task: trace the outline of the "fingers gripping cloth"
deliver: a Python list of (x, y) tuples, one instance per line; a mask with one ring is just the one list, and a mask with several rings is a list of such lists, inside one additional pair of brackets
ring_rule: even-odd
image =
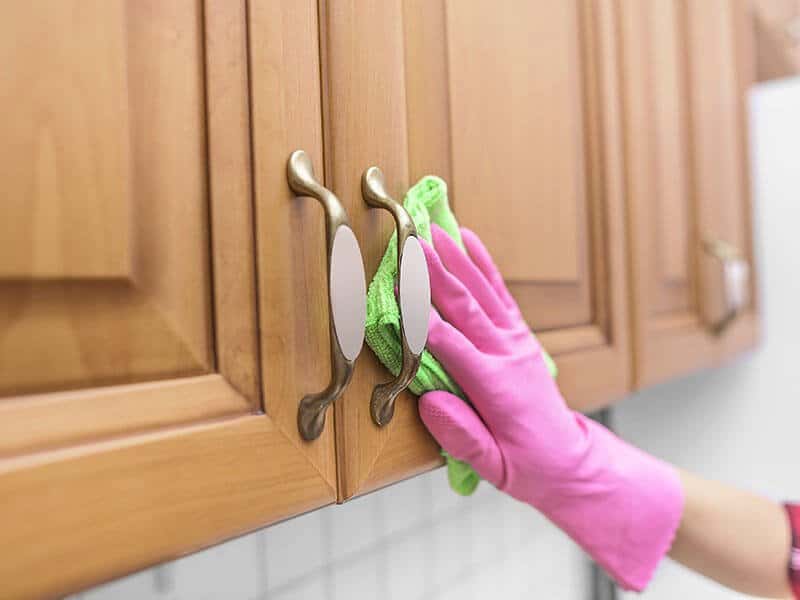
[[(366, 342), (384, 366), (395, 376), (399, 373), (402, 363), (402, 352), (400, 322), (400, 312), (395, 293), (397, 274), (397, 236), (392, 236), (367, 293), (367, 315), (365, 337)], [(404, 198), (403, 205), (415, 224), (419, 237), (432, 242), (431, 224), (438, 225), (465, 251), (457, 221), (449, 206), (446, 183), (437, 176), (425, 176), (410, 189)], [(422, 355), (419, 369), (408, 389), (417, 396), (429, 391), (448, 391), (466, 401), (466, 396), (449, 374), (429, 351), (425, 350)], [(470, 465), (454, 458), (443, 452), (447, 462), (448, 479), (452, 489), (462, 495), (472, 495), (481, 479)], [(545, 358), (551, 375), (555, 377), (557, 370), (552, 360), (545, 352)]]

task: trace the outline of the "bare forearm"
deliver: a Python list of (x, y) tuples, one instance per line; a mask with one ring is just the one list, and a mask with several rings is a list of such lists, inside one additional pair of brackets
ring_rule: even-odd
[(685, 504), (684, 513), (670, 555), (677, 562), (728, 587), (744, 593), (773, 598), (791, 598), (787, 573), (787, 567), (790, 548), (790, 528), (784, 508), (780, 504), (761, 497), (720, 483), (704, 480), (684, 472), (680, 472), (685, 492)]

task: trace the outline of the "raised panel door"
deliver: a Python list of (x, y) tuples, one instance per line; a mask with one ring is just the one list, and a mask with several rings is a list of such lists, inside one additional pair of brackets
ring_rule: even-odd
[[(291, 200), (285, 182), (286, 157), (296, 143), (321, 156), (316, 3), (205, 1), (74, 1), (11, 4), (0, 10), (0, 62), (10, 67), (0, 78), (0, 106), (8, 117), (0, 125), (0, 169), (10, 193), (3, 197), (0, 230), (0, 527), (5, 534), (0, 566), (4, 594), (17, 598), (61, 596), (170, 559), (337, 500), (332, 420), (320, 440), (307, 444), (300, 439), (295, 422), (299, 390), (325, 377), (327, 317), (324, 309), (311, 308), (312, 319), (299, 318), (309, 297), (313, 307), (325, 295), (324, 258), (318, 256), (322, 218), (309, 203)], [(303, 89), (318, 102), (297, 103)]]
[(704, 251), (705, 240), (722, 239), (737, 246), (752, 266), (749, 195), (745, 141), (744, 102), (747, 72), (742, 53), (742, 4), (726, 1), (714, 6), (677, 0), (670, 2), (621, 2), (621, 45), (623, 57), (626, 154), (630, 252), (633, 298), (631, 310), (635, 344), (635, 376), (637, 386), (644, 386), (711, 365), (753, 343), (757, 331), (752, 304), (722, 336), (712, 333), (710, 324), (720, 317), (721, 265)]

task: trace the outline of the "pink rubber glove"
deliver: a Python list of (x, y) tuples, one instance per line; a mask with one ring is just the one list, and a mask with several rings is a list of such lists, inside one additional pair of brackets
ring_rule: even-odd
[(683, 512), (683, 491), (675, 469), (623, 442), (604, 427), (568, 408), (543, 360), (540, 346), (525, 322), (485, 247), (471, 230), (461, 229), (468, 257), (442, 229), (433, 226), (433, 246), (424, 245), (429, 268), (433, 303), (439, 309), (431, 311), (428, 347), (465, 392), (474, 408), (449, 392), (429, 392), (420, 397), (419, 408), (423, 421), (442, 447), (453, 456), (470, 464), (482, 477), (506, 493), (537, 508), (574, 540), (624, 588), (640, 591), (649, 581), (655, 568), (670, 547)]

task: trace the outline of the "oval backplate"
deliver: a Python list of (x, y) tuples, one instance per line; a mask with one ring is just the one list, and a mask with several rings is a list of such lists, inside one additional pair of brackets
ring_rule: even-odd
[(341, 225), (336, 229), (332, 246), (329, 278), (332, 320), (339, 345), (346, 360), (353, 361), (358, 356), (363, 345), (365, 331), (366, 311), (366, 288), (364, 267), (361, 252), (356, 238), (349, 226)]
[(421, 354), (427, 341), (429, 318), (431, 302), (429, 275), (423, 249), (418, 239), (413, 236), (409, 236), (404, 243), (399, 279), (399, 299), (404, 331), (409, 349), (416, 355)]

